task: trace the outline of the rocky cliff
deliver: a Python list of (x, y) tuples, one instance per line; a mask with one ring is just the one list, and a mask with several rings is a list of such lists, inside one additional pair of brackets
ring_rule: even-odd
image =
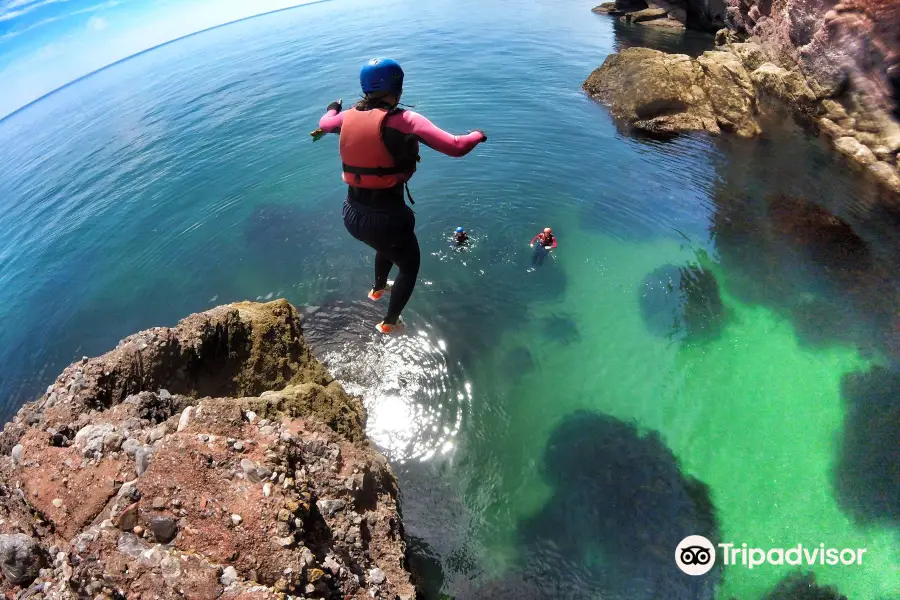
[(897, 0), (867, 0), (835, 2), (828, 0), (726, 0), (725, 20), (728, 26), (716, 35), (717, 50), (694, 60), (682, 55), (670, 56), (634, 48), (611, 57), (584, 82), (585, 91), (611, 107), (614, 115), (634, 127), (660, 133), (701, 130), (716, 134), (725, 129), (747, 137), (761, 133), (759, 116), (770, 99), (792, 108), (796, 115), (817, 128), (833, 147), (892, 191), (900, 194), (900, 4)]
[(760, 43), (765, 52), (778, 60), (798, 67), (819, 95), (832, 97), (849, 96), (846, 100), (863, 102), (874, 120), (900, 116), (900, 3), (896, 0), (727, 0), (726, 19), (729, 29), (739, 34), (748, 35)]
[(299, 598), (415, 598), (405, 563), (405, 547), (396, 480), (384, 457), (365, 439), (365, 410), (358, 399), (348, 396), (315, 359), (304, 342), (299, 315), (285, 300), (266, 304), (238, 303), (190, 316), (173, 328), (156, 328), (125, 338), (113, 352), (69, 366), (39, 400), (22, 408), (0, 435), (0, 593), (9, 598)]

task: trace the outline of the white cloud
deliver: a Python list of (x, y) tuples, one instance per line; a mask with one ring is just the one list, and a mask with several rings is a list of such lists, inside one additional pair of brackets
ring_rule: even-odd
[(42, 20), (27, 27), (22, 28), (10, 31), (1, 36), (0, 37), (0, 43), (4, 42), (7, 40), (23, 34), (29, 31), (40, 28), (51, 23), (61, 20), (64, 17), (49, 17), (49, 18)]
[[(173, 20), (170, 6), (134, 21), (132, 26), (121, 24), (117, 17), (114, 27), (106, 27), (107, 21), (99, 15), (88, 20), (88, 27), (81, 27), (69, 35), (54, 40), (52, 44), (15, 60), (0, 70), (0, 81), (13, 83), (0, 97), (0, 119), (44, 95), (74, 80), (122, 59), (156, 46), (205, 29), (263, 13), (310, 3), (319, 0), (257, 0), (251, 5), (243, 0), (200, 0), (186, 6), (179, 0), (176, 4), (179, 18)], [(105, 3), (85, 8), (67, 15), (88, 13), (129, 1), (127, 0), (110, 0)], [(7, 37), (20, 34), (22, 30), (0, 36), (0, 43)]]
[(17, 11), (13, 11), (7, 12), (0, 14), (0, 22), (10, 20), (15, 18), (21, 15), (26, 13), (28, 11), (22, 10)]
[(93, 31), (102, 31), (108, 27), (108, 21), (101, 17), (94, 16), (89, 19), (87, 23), (88, 30)]
[(41, 0), (33, 2), (29, 2), (26, 0), (13, 0), (13, 2), (7, 3), (0, 7), (0, 22), (14, 19), (44, 6), (61, 2), (66, 2), (70, 0)]
[(108, 8), (112, 8), (120, 5), (124, 3), (129, 0), (111, 0), (101, 4), (95, 5), (82, 9), (72, 12), (71, 15), (76, 15), (94, 12)]
[(6, 10), (23, 6), (33, 3), (37, 3), (43, 0), (9, 0), (0, 4), (0, 10)]
[[(110, 1), (100, 4), (84, 8), (65, 15), (50, 17), (28, 26), (12, 30), (0, 36), (0, 44), (25, 33), (42, 27), (48, 24), (73, 16), (95, 12), (101, 10), (118, 6), (129, 0), (110, 0)], [(56, 1), (69, 1), (67, 0), (53, 0)], [(0, 16), (0, 21), (3, 21), (2, 16)]]

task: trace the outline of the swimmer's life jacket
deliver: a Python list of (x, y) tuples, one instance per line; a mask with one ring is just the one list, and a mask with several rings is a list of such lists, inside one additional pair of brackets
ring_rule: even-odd
[(390, 151), (383, 140), (384, 123), (390, 111), (380, 108), (363, 111), (352, 108), (345, 112), (340, 134), (339, 150), (343, 165), (343, 181), (353, 187), (371, 189), (389, 189), (406, 182), (416, 170), (416, 159), (414, 151), (409, 159), (398, 160)]
[(553, 234), (547, 234), (541, 233), (539, 236), (539, 242), (544, 246), (552, 246), (554, 242)]

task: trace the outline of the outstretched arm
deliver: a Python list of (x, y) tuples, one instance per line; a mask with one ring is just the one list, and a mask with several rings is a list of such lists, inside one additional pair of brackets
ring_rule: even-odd
[(540, 234), (538, 234), (532, 239), (530, 243), (533, 244), (537, 241), (540, 236)]
[(464, 135), (457, 136), (442, 130), (421, 114), (411, 111), (403, 111), (391, 115), (387, 125), (406, 134), (413, 135), (420, 141), (429, 147), (448, 156), (457, 157), (465, 156), (478, 144), (486, 140), (486, 135), (480, 131), (474, 131)]
[(326, 112), (320, 119), (318, 127), (327, 133), (335, 133), (339, 131), (343, 123), (343, 117), (341, 101), (340, 101), (330, 103)]

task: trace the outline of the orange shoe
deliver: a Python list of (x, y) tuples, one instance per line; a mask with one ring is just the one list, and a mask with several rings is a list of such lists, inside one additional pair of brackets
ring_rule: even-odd
[(384, 289), (375, 291), (374, 287), (368, 294), (368, 298), (373, 301), (378, 301), (383, 297), (385, 293), (389, 293), (392, 288), (393, 281), (388, 281), (386, 286)]
[(380, 333), (387, 335), (395, 333), (399, 333), (405, 329), (405, 325), (402, 320), (398, 320), (397, 324), (387, 324), (383, 322), (376, 324), (375, 329)]

